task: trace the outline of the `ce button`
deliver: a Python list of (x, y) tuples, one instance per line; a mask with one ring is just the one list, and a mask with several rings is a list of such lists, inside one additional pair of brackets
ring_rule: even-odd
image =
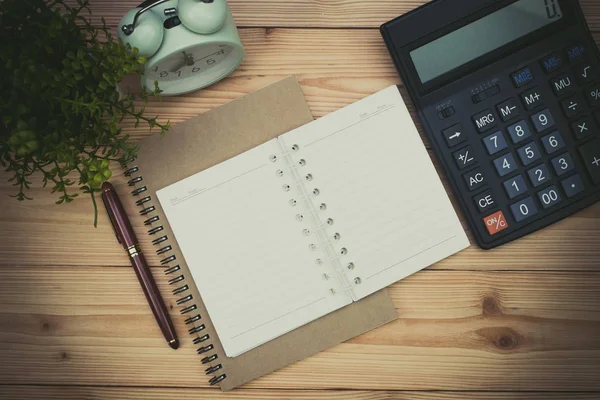
[(474, 197), (474, 200), (480, 212), (485, 212), (492, 208), (496, 206), (496, 204), (491, 190), (488, 190)]

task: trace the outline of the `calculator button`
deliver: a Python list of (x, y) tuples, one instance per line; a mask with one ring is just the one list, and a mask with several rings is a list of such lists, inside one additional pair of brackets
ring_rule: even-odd
[(567, 49), (567, 53), (571, 62), (575, 61), (582, 58), (585, 54), (585, 47), (581, 45), (575, 45), (568, 48)]
[(585, 95), (588, 102), (591, 107), (596, 107), (600, 106), (600, 84), (595, 84), (595, 85), (588, 87), (585, 91)]
[(558, 54), (552, 54), (541, 60), (541, 63), (542, 67), (546, 73), (549, 73), (554, 71), (558, 69), (563, 65), (563, 61), (562, 57)]
[(583, 111), (584, 105), (584, 101), (581, 95), (577, 94), (562, 101), (561, 104), (564, 113), (567, 118), (572, 118), (578, 115)]
[(485, 185), (485, 178), (480, 168), (463, 175), (463, 177), (467, 185), (470, 192), (476, 190), (484, 185)]
[(516, 117), (521, 113), (519, 105), (515, 99), (510, 99), (496, 106), (498, 113), (503, 121), (505, 122)]
[(528, 145), (522, 147), (517, 150), (517, 152), (524, 166), (527, 166), (537, 161), (541, 158), (541, 153), (538, 148), (535, 142), (533, 142)]
[(591, 176), (594, 183), (596, 184), (600, 183), (600, 139), (594, 139), (588, 142), (584, 146), (579, 147), (579, 151), (588, 170)]
[(531, 118), (535, 128), (538, 133), (551, 128), (555, 126), (555, 122), (553, 117), (548, 108), (542, 111), (533, 115)]
[(537, 214), (538, 212), (537, 207), (536, 207), (532, 197), (527, 197), (519, 202), (511, 205), (511, 210), (516, 221), (520, 222)]
[(575, 75), (580, 84), (586, 84), (596, 80), (597, 76), (597, 72), (595, 67), (590, 63), (586, 63), (576, 67), (574, 70)]
[(489, 154), (493, 155), (507, 148), (508, 145), (501, 131), (499, 131), (483, 139), (483, 141)]
[(540, 165), (527, 171), (527, 173), (531, 182), (534, 187), (537, 187), (545, 183), (550, 180), (550, 174), (545, 164)]
[(500, 177), (504, 177), (517, 169), (517, 164), (512, 154), (509, 153), (505, 155), (494, 160), (494, 164), (498, 173)]
[(508, 196), (510, 199), (514, 199), (527, 191), (527, 186), (524, 179), (523, 179), (522, 175), (517, 175), (517, 176), (504, 182), (503, 183)]
[(562, 75), (552, 80), (551, 81), (551, 85), (554, 92), (558, 97), (568, 92), (573, 88), (574, 84), (574, 78), (569, 74), (565, 74), (567, 75)]
[(453, 126), (442, 131), (444, 137), (448, 146), (448, 147), (452, 147), (456, 146), (461, 143), (465, 142), (467, 139), (466, 135), (463, 131), (461, 124), (457, 124)]
[(507, 130), (510, 136), (513, 143), (518, 143), (530, 137), (531, 133), (530, 129), (526, 121), (522, 120), (515, 124), (507, 127)]
[(547, 209), (562, 202), (562, 199), (555, 185), (553, 185), (541, 191), (537, 194), (543, 208)]
[(484, 111), (473, 116), (472, 118), (477, 128), (478, 132), (483, 132), (493, 128), (497, 125), (497, 121), (491, 109), (489, 109)]
[(487, 229), (489, 234), (493, 236), (494, 235), (508, 228), (509, 227), (505, 217), (501, 210), (484, 218), (483, 221)]
[(474, 201), (478, 208), (481, 213), (482, 213), (496, 206), (492, 191), (488, 190), (474, 197)]
[(454, 153), (453, 156), (456, 162), (459, 169), (463, 169), (468, 167), (477, 163), (473, 154), (474, 154), (472, 149), (469, 145), (468, 147)]
[(582, 139), (588, 136), (593, 135), (597, 133), (597, 127), (592, 118), (590, 117), (585, 117), (571, 124), (572, 131), (577, 139)]
[(555, 172), (557, 176), (561, 176), (569, 172), (575, 168), (575, 165), (572, 158), (570, 154), (566, 153), (562, 155), (551, 160), (551, 163)]
[(582, 180), (580, 175), (575, 175), (561, 182), (562, 186), (568, 198), (571, 198), (583, 192), (585, 188)]
[(552, 133), (541, 138), (542, 143), (547, 153), (551, 154), (565, 147), (565, 143), (562, 137), (558, 131)]
[(511, 77), (514, 85), (518, 88), (528, 84), (534, 80), (534, 77), (532, 72), (529, 67), (526, 67), (512, 74)]
[(521, 99), (527, 110), (531, 110), (543, 103), (542, 95), (538, 87), (535, 87), (525, 92), (520, 95)]

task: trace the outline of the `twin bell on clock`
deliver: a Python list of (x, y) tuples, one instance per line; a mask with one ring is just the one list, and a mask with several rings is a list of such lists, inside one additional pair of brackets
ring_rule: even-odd
[(225, 0), (148, 0), (128, 12), (119, 23), (118, 36), (123, 43), (139, 49), (139, 55), (147, 57), (147, 62), (141, 84), (152, 91), (154, 82), (158, 82), (163, 95), (172, 95), (181, 94), (206, 87), (224, 78), (238, 67), (244, 57), (244, 49), (240, 40), (234, 20)]

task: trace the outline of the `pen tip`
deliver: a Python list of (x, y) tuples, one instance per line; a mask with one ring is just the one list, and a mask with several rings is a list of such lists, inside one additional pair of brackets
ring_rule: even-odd
[(174, 339), (170, 341), (169, 342), (169, 346), (173, 349), (175, 350), (179, 348), (179, 343), (178, 339)]
[(114, 189), (112, 185), (112, 184), (107, 181), (105, 181), (104, 183), (103, 181), (101, 188), (103, 191), (112, 190)]

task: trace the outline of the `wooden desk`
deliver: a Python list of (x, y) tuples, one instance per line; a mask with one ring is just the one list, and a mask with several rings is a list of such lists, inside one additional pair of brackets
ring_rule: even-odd
[[(182, 318), (173, 310), (173, 317), (182, 338), (182, 349), (171, 351), (159, 332), (125, 255), (117, 244), (103, 212), (97, 230), (92, 227), (92, 203), (84, 197), (68, 205), (54, 206), (55, 197), (36, 186), (31, 192), (36, 201), (20, 203), (6, 197), (14, 192), (6, 181), (6, 174), (0, 174), (0, 398), (5, 399), (314, 399), (598, 399), (600, 395), (600, 203), (545, 230), (489, 253), (474, 247), (390, 287), (400, 320), (253, 382), (227, 395), (208, 387), (199, 358), (185, 332)], [(421, 4), (422, 0), (361, 1), (357, 0), (230, 0), (248, 54), (243, 64), (229, 79), (201, 92), (153, 103), (146, 111), (177, 122), (206, 111), (293, 73), (297, 75), (316, 118), (399, 81), (377, 28), (382, 23)], [(92, 0), (96, 17), (104, 16), (112, 27), (138, 1)], [(582, 0), (591, 27), (600, 39), (600, 3), (594, 0)], [(174, 305), (159, 267), (154, 270), (168, 303)], [(124, 129), (136, 138), (148, 134), (128, 121)]]

